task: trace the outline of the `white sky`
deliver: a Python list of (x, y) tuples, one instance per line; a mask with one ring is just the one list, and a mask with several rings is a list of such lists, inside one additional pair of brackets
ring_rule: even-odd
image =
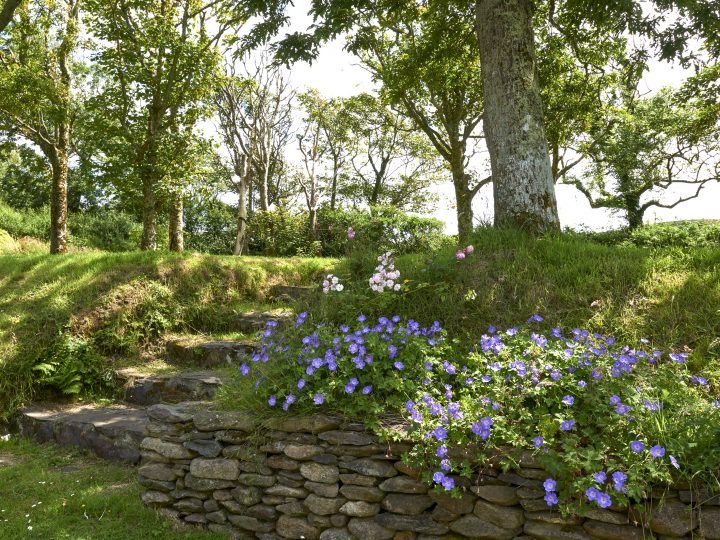
[[(290, 80), (297, 88), (316, 87), (324, 97), (348, 96), (374, 89), (369, 73), (360, 66), (357, 57), (343, 50), (343, 40), (337, 40), (324, 46), (317, 60), (311, 65), (304, 63), (295, 63), (290, 72)], [(557, 186), (558, 207), (563, 227), (600, 229), (614, 228), (623, 225), (623, 219), (603, 209), (592, 209), (587, 201), (575, 188), (568, 186)], [(672, 209), (651, 208), (646, 214), (646, 222), (667, 221), (682, 219), (720, 219), (720, 183), (712, 183), (703, 190), (699, 198), (683, 203)], [(668, 85), (678, 86), (687, 74), (680, 67), (658, 62), (653, 62), (642, 83), (650, 93)], [(451, 234), (457, 232), (452, 185), (449, 180), (437, 187), (440, 198), (437, 210), (430, 215), (446, 222), (446, 231)], [(480, 191), (476, 197), (474, 204), (476, 222), (492, 220), (492, 188), (488, 186)], [(308, 0), (298, 0), (291, 13), (291, 30), (304, 30), (312, 21), (307, 14), (310, 4)], [(679, 188), (677, 192), (686, 195), (694, 191), (693, 186), (682, 186), (690, 190)], [(480, 163), (476, 165), (480, 170), (484, 166)]]

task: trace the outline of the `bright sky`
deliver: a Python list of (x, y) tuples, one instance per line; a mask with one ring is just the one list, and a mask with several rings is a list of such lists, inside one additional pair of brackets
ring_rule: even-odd
[[(311, 65), (300, 63), (293, 66), (290, 73), (291, 82), (297, 87), (315, 87), (326, 97), (347, 96), (374, 89), (369, 73), (360, 66), (357, 58), (343, 50), (343, 41), (336, 40), (324, 46), (317, 60)], [(558, 206), (563, 227), (601, 229), (613, 228), (621, 225), (623, 220), (602, 209), (592, 209), (584, 197), (571, 186), (557, 186)], [(683, 203), (672, 209), (651, 208), (646, 214), (646, 222), (669, 221), (681, 219), (720, 219), (720, 183), (712, 183), (704, 189), (699, 198)], [(653, 92), (667, 85), (678, 86), (687, 74), (679, 67), (654, 61), (643, 82), (648, 91)], [(445, 221), (447, 233), (456, 233), (456, 225), (452, 185), (449, 180), (437, 187), (441, 199), (436, 211), (431, 215)], [(492, 222), (492, 192), (489, 186), (479, 192), (474, 203), (476, 221)], [(298, 0), (291, 13), (292, 30), (303, 30), (312, 22), (307, 14), (310, 6), (309, 0)], [(667, 194), (669, 201), (674, 201), (675, 193), (686, 194), (693, 192), (692, 186), (682, 186), (691, 190), (681, 189)], [(483, 168), (483, 163), (478, 163), (477, 168)]]

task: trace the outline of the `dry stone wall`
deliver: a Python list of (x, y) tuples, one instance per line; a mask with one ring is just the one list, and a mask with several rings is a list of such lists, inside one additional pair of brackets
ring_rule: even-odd
[(520, 469), (508, 474), (490, 468), (471, 480), (459, 477), (456, 482), (464, 489), (461, 498), (433, 492), (419, 478), (419, 472), (402, 463), (399, 456), (411, 447), (406, 443), (381, 443), (361, 426), (325, 415), (265, 421), (262, 431), (247, 413), (198, 410), (182, 404), (150, 406), (147, 436), (142, 442), (139, 475), (143, 502), (178, 520), (228, 533), (234, 538), (333, 540), (417, 540), (475, 538), (499, 540), (523, 539), (564, 540), (601, 539), (605, 540), (687, 538), (720, 539), (720, 502), (705, 495), (679, 490), (663, 491), (663, 504), (648, 503), (649, 511), (641, 516), (622, 508), (590, 510), (585, 516), (564, 517), (550, 510), (543, 499), (542, 481), (548, 476), (529, 456), (522, 460)]

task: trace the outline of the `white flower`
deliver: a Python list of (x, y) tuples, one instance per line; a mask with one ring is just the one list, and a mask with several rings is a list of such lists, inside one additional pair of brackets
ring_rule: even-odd
[(400, 284), (396, 284), (394, 287), (395, 292), (396, 291), (399, 291), (401, 289), (401, 285)]

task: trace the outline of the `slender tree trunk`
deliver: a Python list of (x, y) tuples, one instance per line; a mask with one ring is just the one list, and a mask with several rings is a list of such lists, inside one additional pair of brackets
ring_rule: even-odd
[(460, 148), (454, 148), (450, 160), (450, 165), (455, 192), (458, 233), (458, 239), (460, 244), (466, 244), (470, 239), (473, 229), (473, 217), (472, 202), (474, 194), (469, 188), (468, 183), (468, 176), (465, 172), (464, 153), (464, 149)]
[(309, 225), (311, 236), (313, 240), (317, 239), (317, 209), (314, 205), (313, 207), (309, 209)]
[(156, 139), (159, 131), (161, 118), (159, 108), (153, 105), (150, 110), (145, 144), (139, 161), (143, 198), (143, 234), (140, 249), (153, 251), (157, 249), (157, 200), (155, 192), (157, 181), (157, 143)]
[(68, 158), (69, 130), (67, 124), (60, 124), (58, 145), (53, 148), (51, 161), (52, 169), (51, 212), (50, 252), (54, 254), (62, 254), (67, 252), (68, 248), (67, 213), (68, 181)]
[(495, 224), (517, 226), (533, 233), (558, 230), (560, 225), (546, 138), (535, 58), (530, 0), (476, 0), (476, 25), (482, 71), (484, 98), (484, 129), (490, 156), (494, 188)]
[(237, 256), (241, 256), (246, 246), (248, 207), (248, 194), (250, 182), (249, 174), (251, 169), (247, 166), (247, 160), (244, 161), (244, 170), (236, 170), (236, 174), (240, 176), (241, 180), (240, 184), (238, 206), (238, 219), (236, 239), (233, 254)]
[(378, 204), (381, 188), (382, 181), (383, 177), (377, 174), (375, 180), (369, 203), (370, 203), (370, 206), (374, 206)]
[(146, 171), (142, 178), (143, 206), (143, 233), (141, 243), (141, 250), (157, 250), (157, 204), (155, 192), (155, 184), (153, 176)]
[(337, 187), (339, 172), (338, 159), (337, 155), (333, 155), (333, 172), (331, 185), (330, 206), (330, 210), (335, 210), (336, 206)]
[(169, 248), (171, 251), (180, 252), (184, 251), (184, 207), (181, 193), (174, 193), (172, 197), (170, 208), (169, 244)]
[(0, 6), (2, 6), (2, 9), (0, 9), (0, 32), (2, 32), (9, 24), (13, 17), (15, 11), (19, 6), (21, 4), (21, 0), (5, 0)]

